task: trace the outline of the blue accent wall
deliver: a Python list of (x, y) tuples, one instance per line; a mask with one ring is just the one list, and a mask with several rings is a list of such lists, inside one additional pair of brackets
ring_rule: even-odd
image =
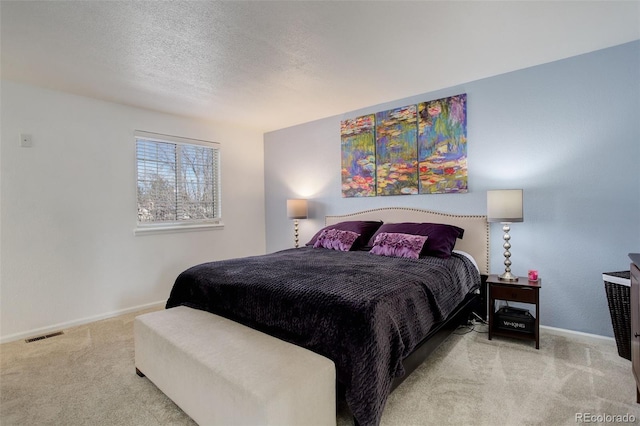
[[(640, 40), (623, 45), (362, 109), (268, 133), (264, 137), (267, 252), (293, 247), (293, 224), (286, 216), (286, 198), (310, 198), (310, 219), (300, 221), (300, 241), (305, 242), (322, 226), (325, 214), (340, 214), (386, 206), (405, 206), (459, 213), (486, 214), (486, 190), (524, 188), (524, 222), (511, 225), (512, 271), (525, 276), (528, 269), (538, 269), (542, 280), (541, 301), (541, 325), (609, 336), (613, 335), (602, 277), (603, 272), (629, 269), (628, 252), (640, 252)], [(358, 198), (342, 198), (340, 174), (340, 120), (460, 93), (468, 94), (468, 167), (469, 193)], [(501, 225), (491, 224), (491, 273), (504, 271)]]

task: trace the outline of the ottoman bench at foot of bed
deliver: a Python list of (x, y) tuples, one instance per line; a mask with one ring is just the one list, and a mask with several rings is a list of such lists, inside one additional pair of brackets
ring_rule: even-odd
[(135, 357), (136, 372), (147, 377), (197, 423), (203, 425), (336, 425), (335, 365), (332, 361), (311, 351), (278, 339), (227, 319), (201, 310), (181, 306), (137, 316), (134, 323)]

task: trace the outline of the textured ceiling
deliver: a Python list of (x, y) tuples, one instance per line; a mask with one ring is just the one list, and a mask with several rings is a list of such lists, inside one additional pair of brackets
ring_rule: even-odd
[(640, 3), (636, 1), (467, 2), (265, 1), (222, 2), (204, 1), (143, 2), (137, 1), (4, 1), (0, 3), (1, 66), (2, 78), (169, 113), (250, 126), (269, 131), (381, 103), (640, 39)]

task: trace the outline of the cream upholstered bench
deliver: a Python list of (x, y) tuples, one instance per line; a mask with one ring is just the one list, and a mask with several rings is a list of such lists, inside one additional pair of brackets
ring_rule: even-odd
[(181, 306), (138, 316), (134, 322), (135, 356), (136, 373), (147, 377), (194, 420), (201, 425), (336, 425), (335, 365), (331, 360), (303, 348), (283, 341), (227, 319), (207, 312)]

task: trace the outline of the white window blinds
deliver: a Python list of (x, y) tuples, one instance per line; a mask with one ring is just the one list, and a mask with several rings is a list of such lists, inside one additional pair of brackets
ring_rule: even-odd
[(194, 224), (219, 221), (221, 217), (220, 200), (220, 148), (218, 143), (201, 141), (145, 132), (136, 132), (137, 202), (138, 225), (167, 224)]

